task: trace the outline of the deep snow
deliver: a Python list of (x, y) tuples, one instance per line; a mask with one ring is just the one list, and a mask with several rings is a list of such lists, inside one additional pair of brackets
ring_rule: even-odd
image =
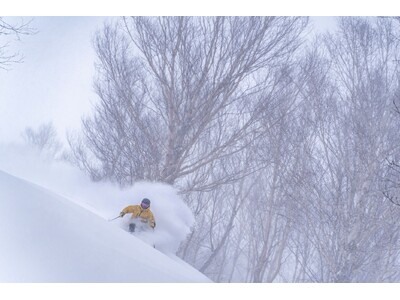
[(178, 258), (167, 251), (163, 253), (130, 234), (118, 225), (109, 222), (104, 218), (77, 204), (42, 187), (4, 172), (0, 170), (0, 282), (211, 282), (208, 278)]
[[(0, 169), (10, 174), (46, 188), (74, 202), (105, 219), (110, 219), (117, 216), (122, 209), (128, 205), (139, 204), (143, 198), (148, 198), (152, 201), (151, 209), (155, 217), (157, 226), (154, 234), (139, 236), (150, 244), (157, 243), (157, 249), (168, 254), (176, 252), (181, 242), (185, 240), (194, 222), (194, 215), (172, 186), (155, 182), (137, 182), (131, 187), (122, 188), (115, 184), (107, 182), (93, 182), (83, 172), (67, 163), (62, 161), (51, 159), (44, 153), (32, 147), (21, 144), (0, 144)], [(127, 230), (130, 215), (126, 215), (123, 220), (118, 219), (111, 224)]]

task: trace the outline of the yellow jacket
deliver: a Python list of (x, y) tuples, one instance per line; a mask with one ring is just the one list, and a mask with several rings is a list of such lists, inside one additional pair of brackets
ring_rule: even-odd
[(149, 223), (149, 227), (154, 228), (155, 226), (155, 221), (154, 216), (150, 209), (149, 208), (145, 209), (142, 208), (141, 205), (132, 205), (123, 209), (122, 212), (123, 214), (132, 213), (131, 219), (139, 218), (140, 217), (141, 222), (145, 223)]

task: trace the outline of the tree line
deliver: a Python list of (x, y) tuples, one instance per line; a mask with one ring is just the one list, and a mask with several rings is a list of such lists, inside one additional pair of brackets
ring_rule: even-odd
[[(308, 17), (126, 17), (105, 27), (95, 35), (94, 44), (97, 56), (94, 86), (98, 98), (91, 115), (82, 119), (82, 133), (69, 136), (70, 152), (69, 160), (87, 172), (93, 180), (107, 180), (126, 186), (140, 180), (159, 181), (174, 185), (195, 214), (196, 223), (187, 239), (181, 246), (178, 255), (217, 282), (400, 282), (399, 262), (400, 254), (399, 160), (400, 92), (399, 62), (400, 24), (397, 18), (350, 17), (337, 18), (337, 28), (312, 37)], [(33, 141), (32, 131), (26, 135)]]

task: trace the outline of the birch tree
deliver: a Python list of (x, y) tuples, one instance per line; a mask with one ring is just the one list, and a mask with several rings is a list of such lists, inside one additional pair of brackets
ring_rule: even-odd
[(380, 186), (380, 178), (385, 158), (398, 147), (398, 139), (393, 133), (398, 124), (393, 117), (391, 106), (398, 83), (397, 67), (393, 62), (398, 50), (398, 42), (392, 36), (392, 24), (390, 20), (379, 19), (375, 21), (363, 18), (341, 18), (337, 35), (327, 35), (325, 42), (329, 59), (332, 63), (329, 75), (334, 92), (330, 98), (316, 104), (318, 120), (318, 143), (314, 153), (318, 160), (314, 167), (319, 178), (307, 202), (308, 236), (316, 250), (316, 261), (311, 267), (317, 281), (332, 282), (366, 282), (386, 280), (388, 275), (393, 276), (387, 268), (389, 262), (393, 262), (398, 254), (399, 239), (396, 233), (399, 229), (396, 223), (397, 215), (383, 198)]
[(220, 159), (240, 151), (245, 147), (244, 138), (252, 132), (267, 99), (260, 97), (259, 94), (274, 86), (275, 77), (271, 76), (281, 64), (288, 61), (300, 45), (300, 36), (307, 23), (307, 18), (287, 17), (135, 17), (123, 19), (117, 26), (108, 25), (96, 36), (95, 47), (99, 58), (98, 71), (95, 87), (99, 99), (92, 117), (86, 118), (83, 123), (83, 137), (81, 145), (71, 142), (75, 151), (76, 161), (96, 179), (107, 178), (127, 185), (138, 179), (159, 180), (173, 185), (177, 179), (190, 175)]

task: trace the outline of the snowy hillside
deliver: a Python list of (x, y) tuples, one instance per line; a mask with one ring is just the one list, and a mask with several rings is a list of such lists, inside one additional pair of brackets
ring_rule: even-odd
[(208, 278), (176, 257), (170, 257), (157, 250), (101, 217), (69, 200), (29, 182), (0, 171), (0, 282), (211, 282)]

